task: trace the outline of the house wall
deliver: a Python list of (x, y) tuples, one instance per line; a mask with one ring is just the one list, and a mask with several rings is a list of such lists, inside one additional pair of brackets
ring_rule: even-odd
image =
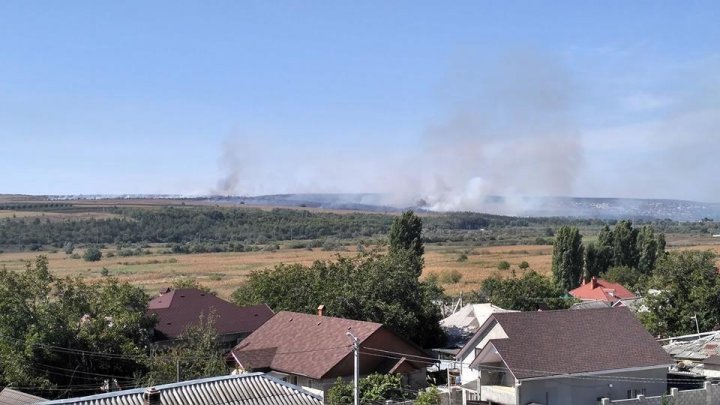
[(613, 373), (595, 374), (577, 378), (565, 377), (521, 381), (518, 391), (519, 395), (517, 403), (524, 404), (533, 402), (548, 405), (569, 405), (596, 404), (603, 398), (609, 398), (613, 400), (627, 399), (629, 390), (631, 398), (645, 391), (645, 396), (656, 396), (661, 395), (667, 390), (667, 367), (659, 367), (654, 369)]
[(470, 365), (476, 357), (476, 353), (484, 347), (490, 339), (496, 339), (507, 338), (507, 336), (498, 323), (493, 321), (486, 329), (486, 330), (479, 335), (479, 339), (473, 339), (468, 344), (474, 345), (474, 350), (469, 350), (461, 360), (461, 381), (463, 385), (470, 384), (479, 378), (480, 372), (477, 370), (470, 369)]
[[(379, 329), (361, 343), (360, 364), (360, 375), (373, 374), (383, 363), (396, 362), (401, 355), (393, 353), (404, 353), (416, 356), (429, 357), (429, 354), (409, 343), (383, 327)], [(412, 362), (412, 358), (408, 357), (416, 370), (406, 373), (406, 369), (409, 365), (398, 372), (407, 376), (406, 381), (413, 390), (427, 386), (426, 377), (426, 368), (430, 365), (425, 362)], [(350, 353), (326, 374), (334, 379), (338, 376), (352, 376), (354, 371), (354, 355)], [(383, 350), (391, 353), (370, 350), (369, 348)]]
[(661, 405), (665, 403), (682, 405), (686, 404), (690, 405), (715, 405), (720, 403), (720, 386), (712, 384), (706, 381), (703, 389), (679, 391), (674, 387), (668, 396), (640, 396), (630, 399), (613, 401), (609, 399), (603, 399), (600, 405)]

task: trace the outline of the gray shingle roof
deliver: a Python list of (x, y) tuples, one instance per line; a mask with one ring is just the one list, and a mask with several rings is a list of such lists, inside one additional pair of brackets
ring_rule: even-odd
[[(245, 404), (268, 405), (272, 404), (307, 405), (322, 405), (322, 399), (318, 396), (308, 392), (297, 386), (282, 381), (262, 373), (245, 374), (216, 377), (163, 385), (155, 387), (161, 394), (162, 404), (240, 405)], [(109, 405), (143, 405), (143, 388), (77, 398), (42, 402), (39, 404)]]
[[(494, 339), (490, 340), (512, 373), (519, 379), (552, 375), (603, 371), (642, 367), (669, 366), (674, 362), (627, 308), (606, 308), (577, 311), (566, 310), (534, 312), (499, 313), (492, 314), (507, 335), (508, 339)], [(472, 369), (482, 367), (478, 358), (471, 365)]]

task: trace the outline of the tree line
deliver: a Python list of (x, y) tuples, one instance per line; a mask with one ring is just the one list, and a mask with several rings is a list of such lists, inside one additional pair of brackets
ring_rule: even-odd
[[(385, 235), (389, 230), (395, 215), (368, 213), (348, 213), (340, 214), (292, 209), (278, 209), (266, 210), (243, 207), (128, 207), (104, 208), (103, 212), (114, 214), (118, 217), (103, 219), (77, 219), (51, 220), (40, 216), (32, 218), (6, 218), (0, 221), (0, 245), (35, 250), (51, 246), (60, 250), (65, 243), (90, 244), (166, 243), (182, 246), (191, 243), (212, 245), (211, 250), (229, 250), (229, 243), (249, 245), (278, 241), (369, 238)], [(469, 240), (488, 245), (505, 244), (550, 243), (555, 229), (562, 226), (574, 226), (597, 230), (608, 222), (590, 219), (554, 218), (523, 218), (465, 212), (425, 216), (423, 238), (425, 242), (464, 241)], [(646, 223), (663, 232), (720, 232), (720, 224), (710, 221), (695, 223), (680, 223), (664, 220)], [(75, 212), (79, 207), (68, 207)]]

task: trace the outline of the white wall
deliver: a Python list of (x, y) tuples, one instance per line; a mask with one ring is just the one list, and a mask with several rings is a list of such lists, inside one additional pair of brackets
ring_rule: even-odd
[(464, 386), (466, 386), (479, 378), (479, 371), (470, 369), (470, 365), (475, 358), (475, 353), (485, 347), (488, 341), (492, 339), (498, 339), (507, 338), (507, 335), (497, 322), (492, 322), (483, 333), (478, 341), (474, 342), (472, 340), (467, 344), (474, 344), (474, 349), (469, 351), (461, 360), (461, 381)]

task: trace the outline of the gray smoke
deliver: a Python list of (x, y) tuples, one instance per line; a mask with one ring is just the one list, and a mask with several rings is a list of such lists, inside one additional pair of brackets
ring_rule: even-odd
[(264, 193), (370, 192), (381, 193), (383, 198), (375, 203), (383, 205), (410, 206), (423, 199), (432, 210), (488, 210), (486, 198), (493, 195), (506, 196), (510, 205), (492, 207), (492, 211), (518, 215), (531, 207), (526, 195), (567, 195), (572, 193), (576, 177), (583, 164), (583, 149), (572, 111), (575, 89), (568, 75), (553, 59), (534, 52), (525, 51), (509, 54), (482, 68), (470, 80), (466, 74), (449, 87), (458, 89), (445, 119), (430, 125), (419, 138), (421, 146), (402, 150), (391, 150), (364, 140), (333, 150), (332, 145), (305, 145), (290, 135), (267, 137), (250, 136), (246, 133), (233, 134), (224, 145), (220, 163), (224, 175), (217, 185), (216, 193), (254, 195)]
[(476, 89), (465, 89), (470, 95), (462, 96), (445, 121), (429, 127), (424, 137), (423, 170), (422, 194), (432, 210), (484, 210), (487, 196), (504, 195), (519, 205), (506, 207), (508, 213), (519, 214), (528, 209), (526, 195), (568, 195), (572, 193), (575, 180), (583, 165), (583, 148), (573, 116), (572, 106), (575, 89), (567, 74), (551, 59), (534, 52), (517, 52), (504, 56), (479, 79), (480, 86)]

